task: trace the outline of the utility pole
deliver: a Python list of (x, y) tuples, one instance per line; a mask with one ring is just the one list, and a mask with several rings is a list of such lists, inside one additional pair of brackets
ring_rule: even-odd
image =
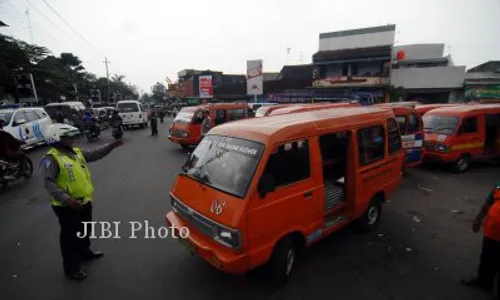
[(105, 64), (106, 68), (106, 72), (108, 88), (108, 93), (107, 104), (109, 105), (111, 98), (111, 89), (109, 77), (109, 73), (108, 64), (111, 62), (107, 60), (107, 57), (105, 57), (105, 61), (103, 63)]
[(29, 0), (26, 0), (26, 4), (27, 4), (25, 13), (28, 20), (28, 24), (30, 37), (30, 41), (33, 45), (33, 33), (31, 21), (29, 9)]

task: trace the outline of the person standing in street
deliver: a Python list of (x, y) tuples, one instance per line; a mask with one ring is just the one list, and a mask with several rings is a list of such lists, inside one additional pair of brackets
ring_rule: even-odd
[[(489, 291), (493, 289), (495, 277), (496, 277), (497, 291), (497, 299), (500, 299), (500, 181), (498, 181), (486, 200), (479, 213), (473, 223), (473, 232), (478, 232), (483, 226), (483, 235), (482, 250), (479, 264), (477, 277), (460, 281), (465, 285), (477, 287), (487, 291)], [(486, 219), (483, 224), (485, 217)]]
[(156, 114), (157, 113), (153, 111), (150, 116), (151, 128), (151, 136), (158, 136), (158, 120)]
[(202, 117), (203, 119), (201, 127), (201, 138), (202, 140), (205, 136), (210, 130), (212, 126), (212, 121), (209, 115), (209, 111), (205, 109), (205, 110), (202, 111)]
[(58, 219), (60, 227), (60, 248), (62, 253), (64, 273), (69, 279), (79, 281), (86, 279), (87, 275), (80, 267), (83, 261), (99, 258), (103, 256), (103, 252), (95, 252), (90, 249), (91, 242), (88, 236), (80, 238), (77, 236), (85, 234), (84, 222), (92, 222), (92, 198), (94, 189), (90, 172), (87, 163), (95, 161), (104, 157), (114, 149), (122, 144), (122, 140), (118, 140), (93, 151), (85, 151), (73, 146), (76, 138), (80, 133), (78, 129), (72, 126), (64, 124), (52, 124), (47, 130), (46, 137), (47, 143), (52, 146), (42, 159), (41, 163), (44, 186), (52, 198), (51, 205)]

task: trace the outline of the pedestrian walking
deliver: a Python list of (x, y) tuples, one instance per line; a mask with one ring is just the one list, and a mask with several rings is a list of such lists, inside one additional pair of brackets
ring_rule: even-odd
[[(483, 235), (482, 250), (479, 264), (477, 277), (470, 279), (462, 280), (462, 284), (477, 287), (489, 291), (493, 289), (495, 278), (496, 276), (497, 292), (496, 299), (500, 299), (500, 181), (498, 181), (486, 200), (473, 223), (473, 232), (478, 232), (483, 226)], [(483, 225), (484, 218), (485, 220)]]
[(212, 121), (209, 115), (209, 111), (205, 109), (202, 112), (202, 117), (203, 119), (201, 127), (201, 138), (202, 140), (205, 136), (210, 130), (212, 126)]
[(42, 176), (44, 180), (44, 187), (52, 198), (51, 205), (58, 219), (60, 227), (60, 248), (62, 253), (64, 274), (70, 279), (80, 281), (86, 279), (87, 275), (81, 267), (83, 261), (99, 258), (103, 256), (103, 252), (95, 252), (90, 249), (91, 242), (88, 236), (82, 237), (86, 231), (84, 223), (92, 221), (92, 198), (94, 189), (87, 163), (95, 161), (104, 157), (114, 149), (122, 144), (122, 140), (118, 140), (93, 151), (85, 151), (73, 146), (76, 138), (80, 133), (77, 128), (64, 124), (53, 124), (47, 129), (46, 136), (47, 142), (52, 146), (42, 159)]
[(151, 115), (151, 121), (150, 119), (151, 125), (151, 136), (158, 136), (158, 120), (156, 114), (156, 112), (152, 111), (150, 117)]

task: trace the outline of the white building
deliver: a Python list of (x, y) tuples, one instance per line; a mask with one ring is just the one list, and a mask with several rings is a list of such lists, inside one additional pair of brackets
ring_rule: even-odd
[(455, 66), (452, 61), (450, 55), (444, 57), (444, 44), (415, 44), (413, 45), (394, 46), (392, 52), (391, 85), (395, 88), (402, 88), (405, 95), (403, 100), (418, 100), (425, 103), (463, 102), (463, 88), (465, 76), (465, 66)]

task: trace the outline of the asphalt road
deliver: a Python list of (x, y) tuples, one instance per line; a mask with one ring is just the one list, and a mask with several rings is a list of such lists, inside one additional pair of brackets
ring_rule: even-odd
[[(361, 236), (348, 228), (330, 237), (308, 251), (297, 264), (289, 284), (281, 289), (274, 289), (260, 272), (240, 277), (223, 274), (209, 266), (200, 259), (192, 256), (174, 239), (145, 239), (143, 231), (137, 234), (137, 239), (129, 239), (130, 231), (129, 221), (148, 221), (150, 226), (157, 228), (164, 226), (164, 215), (170, 208), (168, 196), (175, 174), (186, 159), (179, 147), (166, 139), (166, 124), (160, 124), (160, 138), (150, 138), (148, 130), (134, 130), (125, 132), (125, 144), (100, 161), (90, 164), (96, 188), (94, 203), (94, 221), (121, 221), (120, 233), (121, 239), (93, 239), (93, 248), (106, 251), (104, 259), (84, 265), (90, 277), (86, 281), (79, 283), (69, 281), (62, 276), (62, 265), (58, 242), (58, 225), (37, 170), (33, 178), (13, 184), (8, 191), (0, 196), (0, 299), (276, 299), (465, 299), (490, 299), (492, 295), (460, 286), (459, 278), (475, 274), (480, 250), (481, 236), (471, 232), (471, 222), (495, 180), (500, 178), (500, 167), (482, 163), (465, 174), (455, 174), (436, 168), (422, 168), (410, 171), (403, 184), (385, 207), (382, 219), (376, 231)], [(108, 129), (98, 144), (82, 143), (82, 147), (89, 148), (112, 140)], [(30, 155), (36, 163), (47, 148), (31, 151)]]

